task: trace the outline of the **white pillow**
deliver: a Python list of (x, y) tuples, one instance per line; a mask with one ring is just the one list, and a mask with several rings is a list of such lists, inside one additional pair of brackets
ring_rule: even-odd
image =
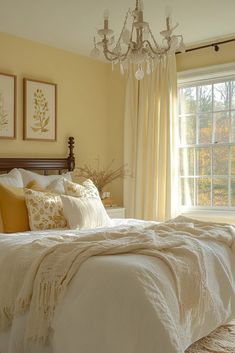
[(112, 222), (107, 213), (103, 205), (101, 200), (98, 198), (73, 197), (72, 196), (61, 195), (61, 199), (63, 204), (63, 212), (68, 224), (71, 229), (91, 229), (99, 227), (104, 227), (111, 226)]
[[(61, 178), (57, 178), (57, 179), (52, 181), (46, 188), (47, 191), (59, 194), (66, 194), (64, 184), (64, 180), (68, 180), (66, 179), (62, 176)], [(70, 175), (69, 172), (68, 174)]]
[(46, 175), (41, 175), (37, 173), (20, 168), (21, 169), (18, 169), (22, 177), (23, 182), (23, 186), (26, 187), (30, 181), (34, 180), (40, 185), (44, 188), (45, 188), (52, 182), (58, 179), (62, 179), (65, 178), (69, 180), (73, 180), (71, 178), (71, 173), (68, 172), (68, 173), (60, 175), (52, 175), (44, 176)]
[(24, 187), (23, 182), (21, 174), (18, 169), (14, 168), (9, 173), (0, 175), (0, 184), (4, 184), (9, 186), (20, 187)]

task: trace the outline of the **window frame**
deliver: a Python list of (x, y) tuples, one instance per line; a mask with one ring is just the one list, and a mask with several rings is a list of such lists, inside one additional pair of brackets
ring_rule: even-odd
[[(209, 84), (223, 82), (231, 80), (235, 81), (235, 63), (230, 63), (228, 64), (218, 65), (179, 72), (178, 75), (178, 93), (180, 88), (185, 87), (197, 86), (205, 84)], [(182, 213), (189, 214), (192, 216), (200, 216), (205, 218), (211, 216), (220, 216), (224, 219), (234, 218), (235, 214), (235, 207), (225, 207), (212, 206), (212, 194), (211, 197), (211, 206), (182, 206), (179, 202), (180, 212)], [(197, 144), (198, 140), (196, 140), (196, 143), (191, 145), (185, 143), (185, 147), (190, 148), (188, 147), (197, 148), (210, 147), (212, 152), (213, 146), (218, 145), (213, 141), (211, 144)], [(228, 194), (229, 202), (231, 199), (231, 191), (230, 182), (232, 177), (231, 170), (228, 170), (228, 174), (223, 176), (229, 181), (228, 190)], [(179, 194), (180, 192), (180, 185), (182, 177), (195, 179), (204, 176), (195, 174), (191, 176), (181, 176), (179, 169), (178, 179), (179, 183)], [(219, 145), (231, 146), (230, 145), (234, 146), (234, 142), (228, 141), (230, 142), (221, 143), (217, 144)], [(179, 99), (178, 101), (177, 121), (179, 124)], [(177, 148), (179, 152), (182, 147), (184, 146), (179, 144)], [(210, 176), (212, 183), (213, 171)], [(198, 193), (194, 189), (194, 196)], [(211, 157), (211, 169), (213, 162)], [(194, 159), (194, 168), (196, 163)], [(194, 154), (196, 154), (196, 150), (194, 150)], [(193, 172), (197, 172), (195, 168)], [(195, 123), (197, 124), (198, 117)], [(229, 113), (231, 110), (229, 108)], [(214, 113), (214, 110), (211, 111)]]

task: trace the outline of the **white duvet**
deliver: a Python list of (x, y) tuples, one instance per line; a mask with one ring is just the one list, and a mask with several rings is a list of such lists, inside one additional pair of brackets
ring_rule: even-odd
[[(52, 326), (50, 344), (45, 348), (32, 346), (25, 348), (23, 338), (28, 314), (18, 317), (14, 320), (10, 330), (0, 335), (0, 353), (182, 353), (176, 343), (172, 341), (170, 333), (162, 319), (165, 315), (160, 314), (165, 310), (160, 305), (161, 300), (158, 296), (162, 296), (167, 304), (169, 311), (175, 312), (179, 305), (175, 292), (176, 288), (170, 269), (161, 259), (150, 256), (130, 254), (125, 255), (103, 256), (92, 257), (84, 262), (73, 280), (63, 300), (56, 308)], [(180, 345), (184, 349), (198, 339), (208, 334), (217, 327), (235, 318), (235, 253), (226, 245), (216, 241), (201, 240), (207, 251), (206, 265), (208, 278), (208, 287), (216, 305), (216, 310), (201, 312), (203, 325), (188, 323), (187, 332), (181, 332)], [(20, 242), (26, 239), (35, 239), (48, 236), (48, 232), (30, 232), (11, 236), (1, 235), (0, 242), (0, 258), (4, 257), (4, 253), (11, 242)], [(131, 225), (143, 227), (148, 223), (140, 221), (125, 220), (121, 221), (114, 221), (114, 229), (127, 228)], [(73, 231), (65, 232), (74, 235)], [(50, 236), (53, 236), (53, 232), (49, 232)], [(4, 290), (0, 284), (0, 290)]]

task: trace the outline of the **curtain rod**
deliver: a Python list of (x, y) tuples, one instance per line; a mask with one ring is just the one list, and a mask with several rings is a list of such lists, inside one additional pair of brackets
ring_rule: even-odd
[[(235, 42), (235, 38), (232, 38), (232, 39), (216, 42), (213, 43), (200, 46), (184, 50), (186, 51), (184, 52), (189, 52), (198, 50), (211, 47), (214, 47), (214, 49), (217, 53), (219, 50), (219, 45), (224, 44), (231, 42)], [(181, 52), (176, 52), (176, 54), (181, 54)]]

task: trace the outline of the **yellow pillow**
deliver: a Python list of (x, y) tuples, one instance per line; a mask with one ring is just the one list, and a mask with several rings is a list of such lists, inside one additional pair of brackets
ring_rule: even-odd
[(3, 231), (6, 233), (21, 232), (30, 230), (29, 225), (27, 208), (26, 206), (23, 188), (19, 188), (11, 186), (3, 185), (0, 184), (0, 207), (2, 219), (3, 227)]
[(2, 234), (3, 230), (3, 226), (1, 213), (0, 211), (0, 231)]

